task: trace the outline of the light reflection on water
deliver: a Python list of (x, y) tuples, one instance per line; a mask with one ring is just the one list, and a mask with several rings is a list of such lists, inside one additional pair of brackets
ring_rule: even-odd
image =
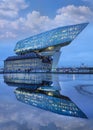
[(93, 75), (77, 75), (47, 74), (42, 74), (38, 73), (36, 74), (32, 73), (34, 74), (5, 74), (3, 80), (3, 75), (0, 75), (0, 85), (1, 89), (0, 94), (0, 128), (3, 129), (9, 128), (8, 129), (15, 129), (13, 128), (27, 130), (35, 129), (33, 130), (44, 129), (64, 129), (62, 130), (69, 129), (83, 129), (87, 130), (87, 128), (91, 130), (93, 129), (92, 125), (93, 115), (93, 84)]

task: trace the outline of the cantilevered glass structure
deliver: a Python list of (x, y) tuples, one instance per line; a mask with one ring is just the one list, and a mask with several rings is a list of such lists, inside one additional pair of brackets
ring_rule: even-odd
[(17, 55), (17, 56), (8, 57), (4, 62), (4, 72), (50, 72), (51, 70), (54, 71), (57, 67), (61, 52), (60, 53), (60, 48), (64, 46), (69, 45), (82, 30), (86, 27), (88, 23), (83, 23), (81, 24), (73, 25), (62, 27), (57, 28), (40, 34), (35, 35), (17, 42), (17, 43), (14, 50)]
[(14, 90), (17, 100), (27, 104), (30, 105), (52, 112), (63, 115), (70, 116), (85, 118), (87, 118), (87, 117), (84, 113), (78, 106), (76, 103), (71, 100), (71, 98), (63, 94), (62, 94), (60, 90), (61, 90), (60, 86), (55, 86), (54, 84), (55, 80), (54, 82), (52, 75), (47, 73), (40, 73), (34, 74), (36, 73), (29, 74), (25, 73), (27, 74), (21, 73), (23, 74), (14, 74), (10, 73), (12, 74), (5, 74), (4, 77), (4, 82), (9, 85), (7, 86), (16, 87), (16, 89)]
[(46, 91), (46, 88), (44, 91), (44, 87), (42, 90), (42, 88), (40, 89), (38, 88), (37, 90), (33, 91), (31, 89), (23, 88), (17, 88), (15, 91), (16, 96), (17, 100), (21, 101), (22, 102), (36, 107), (49, 111), (59, 114), (69, 116), (79, 117), (83, 118), (87, 118), (85, 114), (76, 106), (76, 104), (71, 101), (68, 97), (61, 95), (60, 94), (58, 91), (55, 91), (51, 89), (51, 91), (49, 90), (50, 91)]
[(15, 53), (21, 55), (19, 54), (24, 54), (29, 52), (32, 51), (44, 52), (47, 51), (52, 51), (56, 49), (59, 50), (60, 48), (60, 47), (68, 45), (70, 42), (71, 44), (72, 39), (73, 41), (75, 37), (86, 27), (87, 23), (83, 23), (83, 24), (72, 25), (70, 26), (60, 27), (46, 32), (33, 36), (30, 37), (25, 39), (18, 42), (17, 43), (15, 49), (14, 48)]
[(52, 59), (52, 70), (53, 70), (58, 67), (57, 66), (61, 52), (60, 54), (60, 48), (64, 46), (69, 45), (82, 30), (86, 27), (88, 23), (81, 23), (83, 24), (79, 24), (67, 26), (57, 28), (40, 34), (33, 36), (30, 37), (17, 42), (16, 46), (14, 50), (17, 55), (23, 55), (29, 53), (33, 51), (37, 53), (38, 53), (43, 56), (47, 56), (51, 58), (49, 59)]

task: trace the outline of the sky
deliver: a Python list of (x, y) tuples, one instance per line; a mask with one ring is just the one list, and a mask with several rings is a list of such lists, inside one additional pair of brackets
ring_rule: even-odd
[(83, 63), (86, 66), (93, 66), (93, 57), (92, 59), (93, 51), (93, 42), (92, 44), (93, 38), (92, 34), (93, 32), (93, 0), (76, 0), (78, 1), (72, 0), (22, 0), (14, 0), (16, 1), (10, 0), (0, 0), (0, 66), (3, 66), (3, 61), (9, 56), (15, 55), (14, 52), (14, 48), (17, 42), (18, 41), (25, 38), (51, 29), (62, 26), (75, 24), (89, 22), (88, 26), (84, 29), (78, 37), (69, 45), (61, 49), (62, 53), (58, 64), (58, 67), (69, 66), (79, 66)]

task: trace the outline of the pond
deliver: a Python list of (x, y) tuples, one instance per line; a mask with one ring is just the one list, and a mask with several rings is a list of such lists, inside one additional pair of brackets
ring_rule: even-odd
[(8, 74), (0, 75), (0, 130), (53, 130), (84, 130), (93, 130), (93, 79), (93, 75), (75, 74), (58, 74), (42, 73), (38, 73), (26, 74), (22, 73), (18, 74)]

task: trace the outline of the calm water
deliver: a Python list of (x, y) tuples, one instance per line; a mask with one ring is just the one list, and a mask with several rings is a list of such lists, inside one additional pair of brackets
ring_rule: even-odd
[(5, 75), (0, 75), (0, 130), (80, 130), (93, 130), (93, 79), (93, 75), (78, 75), (46, 74), (7, 74)]

